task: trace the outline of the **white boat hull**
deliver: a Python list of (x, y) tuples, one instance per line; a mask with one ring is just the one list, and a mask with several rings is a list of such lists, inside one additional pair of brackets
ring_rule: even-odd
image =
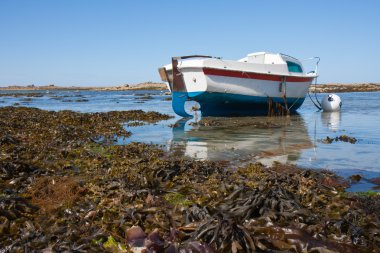
[(177, 114), (185, 117), (189, 116), (183, 108), (184, 102), (188, 99), (196, 101), (200, 104), (201, 108), (202, 116), (212, 116), (249, 115), (266, 114), (271, 111), (273, 105), (282, 110), (281, 107), (289, 113), (298, 109), (302, 104), (308, 91), (310, 85), (316, 76), (315, 74), (307, 75), (300, 73), (290, 73), (285, 64), (256, 64), (243, 62), (229, 61), (223, 61), (218, 59), (196, 60), (188, 61), (183, 64), (178, 62), (176, 58), (174, 58), (170, 69), (166, 66), (165, 74), (172, 92), (173, 100), (173, 109)]
[[(302, 104), (313, 78), (301, 78), (289, 77), (290, 82), (281, 76), (267, 75), (261, 75), (241, 73), (242, 77), (234, 77), (240, 73), (220, 70), (212, 70), (208, 69), (196, 70), (192, 69), (191, 71), (182, 70), (184, 82), (186, 87), (186, 93), (189, 98), (200, 103), (203, 116), (218, 116), (241, 115), (255, 115), (268, 113), (268, 103), (270, 99), (272, 102), (280, 104), (291, 111), (297, 110)], [(184, 91), (177, 91), (173, 90), (173, 96), (182, 96)]]

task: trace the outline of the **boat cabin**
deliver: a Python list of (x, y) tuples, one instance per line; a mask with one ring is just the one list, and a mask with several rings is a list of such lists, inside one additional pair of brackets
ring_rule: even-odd
[(237, 61), (242, 62), (252, 63), (263, 64), (270, 64), (283, 65), (287, 65), (288, 71), (292, 73), (303, 73), (303, 70), (301, 62), (297, 59), (293, 57), (283, 54), (276, 54), (264, 52), (255, 52), (257, 53), (253, 53), (249, 54), (245, 57)]

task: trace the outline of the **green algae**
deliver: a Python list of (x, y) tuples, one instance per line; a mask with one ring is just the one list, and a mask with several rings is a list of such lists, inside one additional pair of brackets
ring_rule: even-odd
[(379, 196), (379, 192), (371, 191), (373, 190), (369, 190), (365, 192), (355, 192), (356, 195), (364, 197), (372, 197)]
[(163, 196), (166, 201), (173, 205), (181, 205), (185, 207), (188, 207), (194, 203), (190, 201), (185, 196), (179, 193), (175, 192), (170, 192), (172, 193), (167, 193)]
[(108, 250), (112, 252), (127, 252), (127, 249), (125, 245), (116, 241), (111, 235), (109, 237), (108, 235), (107, 241), (103, 243), (103, 247)]

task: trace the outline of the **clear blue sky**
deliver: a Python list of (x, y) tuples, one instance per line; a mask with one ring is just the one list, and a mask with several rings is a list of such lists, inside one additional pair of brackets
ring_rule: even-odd
[(282, 52), (301, 59), (320, 55), (320, 82), (339, 82), (344, 83), (367, 82), (380, 82), (379, 60), (380, 56), (380, 1), (376, 0), (357, 1), (343, 0), (288, 1), (280, 0), (258, 1), (250, 0), (242, 1), (202, 0), (180, 1), (171, 1), (83, 0), (0, 0), (0, 86), (13, 84), (22, 85), (45, 85), (51, 83), (58, 85), (103, 86), (150, 81), (160, 81), (156, 68), (169, 62), (172, 56), (192, 54), (204, 54), (220, 56), (226, 59), (238, 59), (244, 57), (247, 53), (259, 51)]

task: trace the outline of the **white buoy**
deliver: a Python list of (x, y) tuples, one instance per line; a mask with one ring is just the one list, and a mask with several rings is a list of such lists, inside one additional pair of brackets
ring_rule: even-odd
[(323, 98), (322, 103), (322, 107), (323, 111), (328, 112), (330, 112), (339, 111), (342, 105), (342, 103), (340, 97), (335, 94), (330, 94)]

